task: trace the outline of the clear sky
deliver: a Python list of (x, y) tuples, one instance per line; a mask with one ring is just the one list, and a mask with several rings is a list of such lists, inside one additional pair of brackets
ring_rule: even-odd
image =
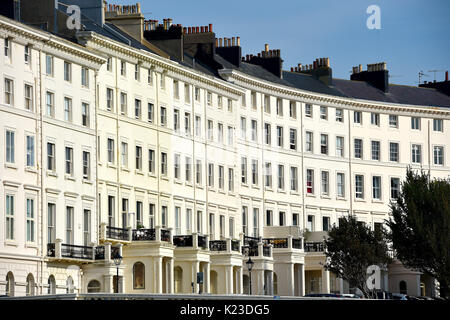
[[(288, 70), (299, 63), (310, 64), (318, 57), (329, 57), (334, 78), (349, 79), (352, 67), (362, 63), (364, 71), (369, 63), (386, 62), (391, 77), (389, 82), (417, 86), (419, 70), (429, 74), (421, 79), (429, 81), (434, 79), (434, 73), (428, 70), (450, 70), (450, 0), (269, 0), (228, 0), (224, 1), (212, 0), (178, 0), (162, 1), (140, 0), (146, 19), (157, 19), (162, 23), (163, 18), (172, 18), (174, 24), (181, 24), (185, 26), (203, 26), (212, 23), (217, 38), (240, 36), (243, 54), (256, 54), (264, 49), (264, 44), (268, 43), (271, 49), (281, 49), (284, 70)], [(379, 5), (381, 12), (381, 29), (369, 30), (365, 24), (370, 15), (365, 12), (370, 5)], [(107, 3), (120, 4), (134, 4), (139, 1), (118, 0)], [(444, 80), (444, 72), (436, 72), (437, 81)]]

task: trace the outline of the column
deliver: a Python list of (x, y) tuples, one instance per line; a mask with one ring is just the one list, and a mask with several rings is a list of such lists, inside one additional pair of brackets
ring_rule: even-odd
[(155, 269), (154, 278), (154, 292), (157, 293), (162, 293), (162, 280), (163, 282), (162, 275), (162, 257), (159, 256), (154, 258), (154, 271)]
[(340, 294), (344, 294), (345, 293), (344, 290), (344, 282), (343, 278), (338, 278), (339, 282), (340, 292)]
[(169, 270), (168, 271), (168, 282), (169, 280), (168, 287), (168, 293), (174, 293), (174, 273), (173, 258), (170, 258), (168, 261), (167, 265)]
[(288, 280), (288, 295), (290, 296), (294, 296), (295, 294), (295, 289), (294, 282), (295, 284), (294, 267), (294, 263), (289, 263), (287, 264)]
[(210, 293), (210, 264), (208, 261), (206, 264), (205, 262), (204, 273), (204, 293)]
[(266, 286), (268, 286), (268, 293), (269, 295), (273, 295), (273, 271), (269, 271), (268, 276), (268, 281)]
[(232, 294), (233, 292), (233, 268), (231, 265), (227, 265), (226, 267), (225, 265), (225, 273), (226, 289), (225, 293), (228, 294)]
[(239, 267), (237, 270), (237, 294), (243, 294), (243, 271), (242, 267)]
[(322, 268), (322, 293), (330, 293), (330, 272)]
[(252, 273), (256, 273), (256, 290), (253, 290), (253, 287), (252, 290), (252, 294), (264, 295), (264, 271), (263, 269), (261, 270), (256, 270)]
[(114, 293), (113, 286), (113, 275), (104, 275), (105, 291), (107, 293)]
[(194, 284), (194, 292), (195, 294), (199, 293), (199, 284), (197, 282), (197, 273), (198, 273), (200, 269), (199, 268), (199, 264), (201, 264), (197, 261), (196, 261), (192, 263), (192, 268), (193, 274), (192, 281)]

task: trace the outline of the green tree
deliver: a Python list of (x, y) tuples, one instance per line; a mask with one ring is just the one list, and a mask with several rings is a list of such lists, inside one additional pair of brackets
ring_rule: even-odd
[(405, 267), (416, 270), (435, 278), (439, 281), (441, 297), (450, 298), (449, 286), (450, 282), (450, 179), (431, 179), (425, 172), (415, 173), (409, 168), (407, 172), (406, 179), (402, 184), (402, 189), (396, 201), (390, 204), (392, 217), (388, 223), (390, 230), (390, 236), (397, 258)]
[(376, 265), (383, 267), (392, 261), (388, 252), (387, 236), (384, 229), (373, 231), (363, 223), (357, 221), (355, 216), (350, 215), (341, 219), (338, 226), (334, 226), (329, 232), (329, 237), (325, 242), (325, 254), (327, 258), (324, 266), (326, 270), (331, 271), (339, 277), (348, 281), (350, 286), (358, 288), (366, 298), (371, 298), (375, 297), (375, 293), (367, 288), (366, 282), (368, 277), (367, 272), (367, 268), (371, 265)]

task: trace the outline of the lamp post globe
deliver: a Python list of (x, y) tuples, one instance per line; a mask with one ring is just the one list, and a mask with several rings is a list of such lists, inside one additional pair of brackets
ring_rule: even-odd
[(251, 257), (249, 257), (249, 258), (246, 262), (247, 267), (249, 272), (249, 293), (251, 296), (252, 292), (251, 271), (252, 271), (254, 263), (251, 259)]
[(118, 294), (119, 292), (119, 267), (122, 261), (122, 256), (118, 253), (116, 253), (113, 259), (115, 264), (117, 268), (116, 283), (116, 288)]

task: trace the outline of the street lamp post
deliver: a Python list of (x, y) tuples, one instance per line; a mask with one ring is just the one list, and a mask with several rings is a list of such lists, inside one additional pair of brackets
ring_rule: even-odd
[(116, 266), (117, 270), (116, 283), (117, 293), (119, 293), (119, 267), (121, 263), (122, 259), (122, 256), (117, 252), (114, 257), (114, 263)]
[(246, 263), (249, 273), (249, 294), (252, 295), (252, 290), (251, 273), (254, 263), (249, 256), (249, 260)]

